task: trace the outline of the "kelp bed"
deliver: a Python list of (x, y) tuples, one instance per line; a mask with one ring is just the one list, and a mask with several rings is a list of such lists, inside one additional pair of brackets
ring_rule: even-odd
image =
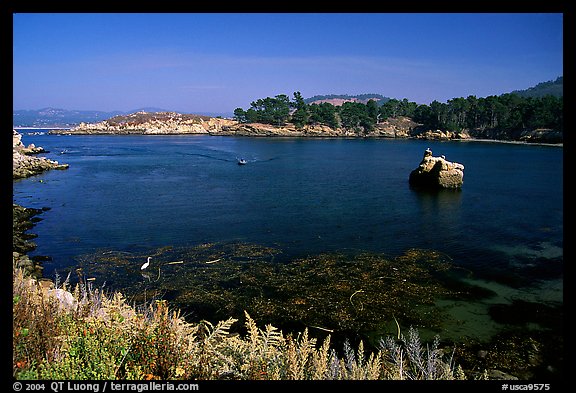
[[(475, 302), (492, 298), (496, 294), (488, 289), (466, 283), (461, 278), (469, 273), (452, 263), (450, 257), (433, 250), (410, 249), (401, 255), (392, 257), (383, 254), (364, 252), (327, 253), (296, 258), (284, 255), (280, 249), (245, 243), (209, 243), (191, 247), (164, 247), (145, 254), (106, 250), (79, 257), (77, 274), (71, 281), (77, 280), (103, 290), (120, 291), (137, 305), (143, 305), (158, 299), (168, 300), (171, 306), (180, 310), (189, 322), (199, 322), (204, 319), (213, 323), (233, 317), (243, 321), (245, 310), (260, 324), (270, 324), (288, 333), (298, 333), (307, 327), (310, 335), (318, 337), (330, 334), (337, 349), (341, 348), (344, 340), (367, 339), (366, 344), (377, 345), (379, 338), (407, 333), (409, 327), (417, 328), (424, 341), (436, 334), (446, 340), (446, 328), (465, 322), (448, 313), (446, 307), (438, 304), (440, 299)], [(472, 370), (496, 369), (527, 378), (534, 376), (562, 376), (562, 327), (562, 307), (553, 307), (517, 300), (511, 304), (491, 304), (486, 310), (492, 318), (508, 327), (486, 343), (465, 335), (453, 342), (445, 341), (447, 351), (453, 351), (465, 368)], [(535, 322), (543, 326), (544, 330), (529, 328)], [(151, 257), (150, 265), (141, 271), (147, 257)], [(232, 327), (241, 333), (243, 328), (241, 322)]]
[[(148, 255), (139, 255), (122, 252), (104, 251), (80, 257), (81, 278), (92, 281), (94, 286), (105, 286), (122, 292), (138, 303), (160, 298), (168, 300), (192, 320), (206, 319), (213, 322), (231, 317), (242, 318), (245, 309), (254, 319), (288, 330), (300, 330), (304, 327), (332, 333), (352, 333), (388, 332), (396, 334), (400, 328), (414, 326), (438, 331), (443, 317), (439, 308), (434, 306), (434, 300), (454, 294), (443, 285), (441, 279), (451, 268), (449, 257), (434, 251), (412, 249), (397, 257), (389, 258), (382, 254), (368, 253), (327, 253), (286, 261), (281, 260), (282, 253), (279, 249), (244, 243), (220, 244), (211, 243), (187, 248), (164, 247)], [(152, 257), (150, 266), (141, 271), (141, 266), (148, 256)]]

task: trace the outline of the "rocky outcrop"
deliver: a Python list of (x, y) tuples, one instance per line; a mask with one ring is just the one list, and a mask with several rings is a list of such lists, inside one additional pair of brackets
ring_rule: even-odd
[(460, 188), (463, 183), (463, 176), (464, 166), (458, 163), (447, 161), (444, 156), (438, 157), (434, 157), (429, 147), (425, 152), (422, 160), (418, 167), (411, 172), (409, 178), (410, 185), (419, 187), (434, 188), (444, 188), (453, 189)]
[(428, 130), (422, 131), (418, 130), (411, 136), (416, 139), (435, 140), (455, 140), (470, 139), (470, 136), (467, 131), (454, 131), (432, 130)]
[(535, 129), (528, 131), (523, 131), (520, 136), (520, 141), (528, 142), (533, 143), (547, 143), (556, 144), (563, 143), (563, 132), (551, 129)]
[(36, 260), (32, 259), (26, 254), (36, 248), (36, 244), (30, 241), (37, 236), (26, 232), (31, 229), (38, 220), (37, 216), (45, 210), (41, 209), (27, 208), (13, 204), (13, 214), (12, 212), (13, 224), (12, 239), (13, 243), (12, 247), (13, 255), (13, 266), (22, 269), (26, 275), (37, 277), (42, 277), (42, 265)]
[(401, 116), (397, 117), (389, 118), (382, 122), (377, 123), (373, 132), (373, 136), (393, 138), (410, 138), (423, 125), (413, 121), (411, 118)]
[(34, 146), (33, 144), (26, 146), (21, 142), (21, 135), (13, 129), (13, 179), (17, 179), (29, 177), (51, 169), (68, 169), (68, 164), (60, 164), (58, 161), (50, 160), (44, 157), (37, 157), (33, 155), (45, 152), (43, 148)]
[(545, 128), (518, 130), (512, 132), (500, 129), (495, 129), (484, 128), (480, 129), (470, 129), (466, 131), (472, 140), (490, 140), (508, 142), (521, 142), (537, 144), (554, 144), (558, 145), (563, 144), (563, 132), (560, 130)]
[(306, 125), (300, 128), (290, 123), (280, 126), (258, 123), (239, 123), (229, 126), (224, 126), (221, 132), (213, 134), (224, 135), (251, 136), (272, 136), (295, 137), (374, 137), (397, 138), (408, 138), (413, 130), (421, 125), (406, 117), (398, 117), (389, 119), (376, 125), (373, 130), (366, 133), (344, 128), (332, 128), (325, 125)]
[(268, 124), (258, 123), (238, 123), (230, 126), (224, 126), (221, 132), (212, 134), (217, 135), (254, 136), (269, 137), (275, 136), (286, 137), (347, 137), (358, 136), (354, 133), (340, 128), (334, 129), (324, 125), (307, 125), (299, 129), (294, 125), (289, 123), (281, 126), (276, 126)]
[(21, 140), (22, 135), (15, 130), (13, 130), (13, 151), (23, 154), (28, 155), (43, 153), (45, 152), (44, 147), (37, 147), (33, 144), (25, 146)]
[(171, 112), (137, 112), (129, 115), (118, 116), (96, 123), (80, 123), (78, 126), (66, 131), (53, 131), (50, 133), (71, 134), (149, 134), (153, 135), (158, 134), (208, 134), (212, 133), (219, 134), (224, 126), (228, 126), (238, 123), (234, 120), (204, 116)]

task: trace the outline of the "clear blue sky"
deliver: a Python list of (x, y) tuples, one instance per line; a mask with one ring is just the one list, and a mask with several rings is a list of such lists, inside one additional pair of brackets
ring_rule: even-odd
[(371, 93), (428, 104), (434, 100), (443, 102), (455, 97), (499, 95), (514, 90), (527, 88), (563, 75), (563, 15), (548, 13), (467, 13), (461, 14), (401, 13), (270, 13), (192, 13), (186, 14), (124, 13), (42, 14), (18, 13), (13, 15), (13, 109), (38, 109), (46, 107), (87, 110), (128, 110), (151, 106), (191, 113), (209, 112), (230, 113), (237, 107), (248, 108), (255, 99), (300, 91), (305, 98), (321, 94), (352, 94)]

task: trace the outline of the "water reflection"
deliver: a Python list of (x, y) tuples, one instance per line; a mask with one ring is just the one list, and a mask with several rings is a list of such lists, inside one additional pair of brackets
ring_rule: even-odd
[(413, 239), (418, 242), (420, 247), (435, 249), (452, 254), (463, 248), (470, 246), (466, 241), (465, 223), (463, 219), (464, 209), (462, 209), (462, 191), (449, 189), (432, 190), (420, 189), (410, 187), (411, 195), (414, 199), (413, 207), (417, 212), (418, 221), (411, 230)]
[(462, 189), (429, 189), (410, 186), (410, 188), (417, 201), (422, 213), (436, 213), (440, 211), (444, 212), (446, 209), (451, 210), (460, 210), (462, 199)]

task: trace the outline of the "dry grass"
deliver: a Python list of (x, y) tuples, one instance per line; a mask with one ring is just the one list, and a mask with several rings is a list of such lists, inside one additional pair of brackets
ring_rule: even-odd
[(295, 335), (285, 335), (271, 324), (260, 328), (247, 312), (244, 323), (247, 333), (243, 336), (231, 332), (231, 327), (238, 321), (232, 318), (213, 324), (207, 321), (192, 323), (186, 322), (179, 312), (171, 309), (166, 301), (156, 300), (139, 307), (129, 304), (121, 293), (108, 294), (84, 281), (69, 289), (68, 279), (50, 289), (43, 286), (36, 280), (24, 276), (21, 269), (14, 267), (13, 282), (13, 375), (18, 379), (155, 379), (172, 380), (176, 379), (293, 380), (463, 379), (464, 374), (450, 362), (445, 362), (436, 342), (426, 349), (421, 345), (416, 330), (411, 330), (407, 339), (395, 340), (387, 337), (378, 351), (367, 353), (362, 342), (355, 349), (346, 341), (342, 357), (332, 348), (329, 335), (321, 344), (309, 336), (307, 330)]

